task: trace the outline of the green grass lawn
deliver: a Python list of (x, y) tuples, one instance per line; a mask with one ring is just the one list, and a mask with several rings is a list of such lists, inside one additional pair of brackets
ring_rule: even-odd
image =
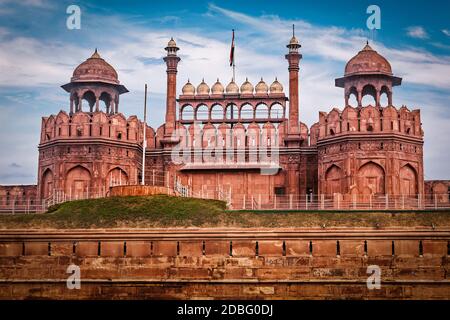
[(146, 197), (118, 197), (73, 201), (51, 207), (47, 213), (39, 214), (0, 215), (0, 228), (115, 228), (128, 227), (133, 228), (156, 227), (318, 227), (324, 225), (328, 227), (341, 227), (345, 226), (366, 227), (371, 227), (377, 224), (381, 227), (404, 226), (429, 226), (433, 223), (436, 227), (445, 226), (450, 226), (450, 210), (444, 211), (416, 211), (412, 212), (322, 211), (228, 211), (224, 202), (216, 200), (208, 200), (167, 196), (166, 194)]

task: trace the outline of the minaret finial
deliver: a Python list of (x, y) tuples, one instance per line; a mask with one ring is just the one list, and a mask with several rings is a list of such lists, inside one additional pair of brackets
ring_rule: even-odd
[(295, 23), (294, 25), (293, 23), (292, 28), (293, 37), (295, 37)]
[(369, 42), (367, 38), (366, 43), (366, 45), (369, 45)]

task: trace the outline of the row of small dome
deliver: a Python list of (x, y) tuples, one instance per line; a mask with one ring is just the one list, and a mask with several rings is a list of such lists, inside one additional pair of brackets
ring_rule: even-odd
[(205, 83), (204, 78), (202, 81), (196, 88), (189, 81), (183, 86), (182, 91), (183, 95), (196, 95), (222, 94), (226, 93), (229, 94), (254, 94), (252, 93), (260, 94), (264, 94), (271, 93), (283, 93), (283, 87), (279, 81), (275, 77), (275, 81), (269, 86), (264, 82), (262, 78), (255, 87), (249, 82), (247, 77), (245, 82), (240, 87), (232, 80), (225, 88), (218, 79), (211, 88)]

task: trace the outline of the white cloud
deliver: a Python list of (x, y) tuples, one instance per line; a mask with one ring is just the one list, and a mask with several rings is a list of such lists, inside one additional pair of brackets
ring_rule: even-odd
[(450, 37), (450, 30), (446, 29), (443, 29), (442, 31), (445, 35)]
[(428, 35), (426, 31), (423, 27), (419, 26), (411, 26), (406, 29), (407, 31), (407, 35), (413, 38), (424, 39), (428, 38)]

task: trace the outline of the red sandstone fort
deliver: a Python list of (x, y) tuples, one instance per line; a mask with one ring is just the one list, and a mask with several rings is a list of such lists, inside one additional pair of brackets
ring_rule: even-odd
[[(394, 87), (401, 84), (402, 79), (394, 75), (390, 63), (367, 43), (345, 66), (344, 76), (335, 80), (335, 85), (343, 89), (343, 108), (319, 113), (319, 120), (310, 127), (300, 121), (299, 74), (302, 56), (299, 42), (294, 35), (288, 45), (285, 57), (288, 63), (289, 81), (286, 94), (282, 84), (276, 79), (269, 85), (261, 79), (255, 86), (248, 80), (239, 85), (233, 80), (225, 86), (217, 80), (211, 87), (203, 81), (196, 87), (188, 81), (182, 88), (181, 94), (177, 95), (176, 88), (179, 57), (177, 44), (172, 38), (168, 43), (164, 60), (167, 66), (167, 93), (165, 121), (157, 130), (146, 125), (144, 138), (144, 122), (134, 116), (126, 117), (119, 109), (120, 95), (128, 92), (114, 68), (103, 59), (97, 51), (75, 69), (69, 83), (62, 86), (69, 96), (71, 106), (57, 114), (42, 118), (37, 186), (1, 186), (0, 191), (3, 206), (17, 208), (51, 199), (67, 200), (110, 195), (110, 187), (122, 185), (139, 185), (143, 177), (146, 185), (160, 186), (184, 195), (227, 200), (231, 208), (276, 207), (277, 203), (292, 207), (292, 203), (308, 206), (308, 201), (326, 202), (338, 207), (350, 202), (391, 205), (390, 201), (396, 201), (394, 206), (422, 206), (426, 203), (449, 204), (450, 181), (424, 181), (423, 154), (423, 132), (421, 124), (420, 111), (391, 105)], [(188, 152), (184, 162), (174, 162), (173, 151), (181, 146)], [(363, 105), (363, 98), (366, 94), (373, 97), (374, 105)], [(198, 156), (195, 152), (210, 149), (213, 157)], [(349, 105), (352, 94), (356, 99), (356, 105)], [(266, 167), (273, 169), (270, 174), (263, 174)], [(384, 94), (388, 105), (380, 105)], [(228, 154), (217, 152), (219, 147), (227, 150)], [(143, 152), (145, 152), (145, 168), (143, 168)], [(267, 151), (263, 157), (260, 149)]]

